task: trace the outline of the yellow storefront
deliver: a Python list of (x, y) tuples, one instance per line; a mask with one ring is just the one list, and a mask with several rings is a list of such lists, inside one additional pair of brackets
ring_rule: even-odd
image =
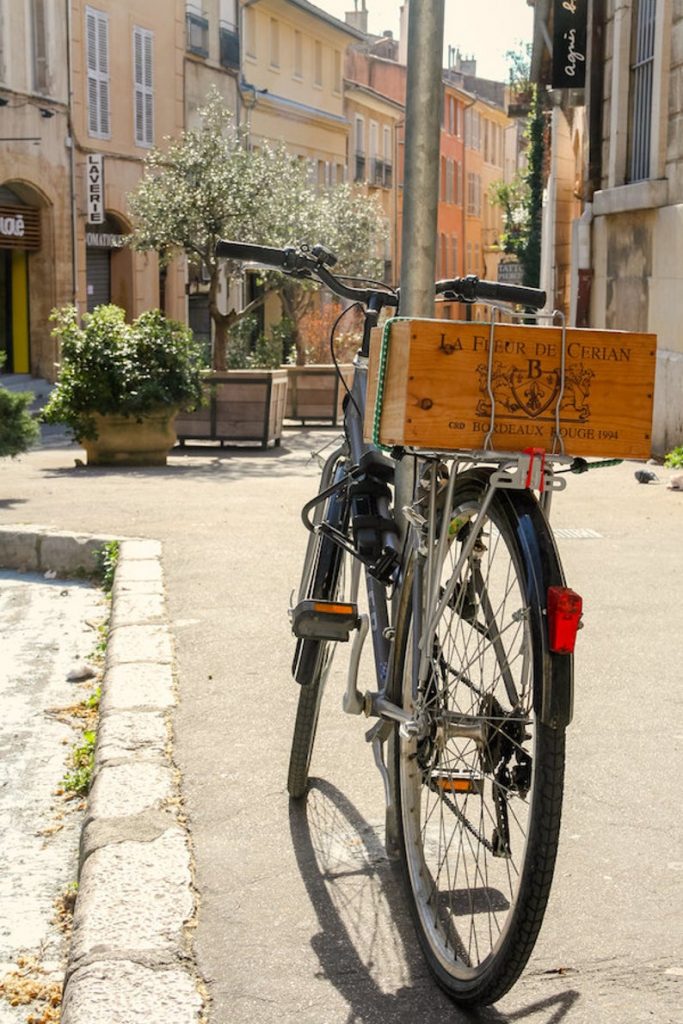
[(0, 190), (0, 359), (5, 360), (1, 373), (30, 373), (30, 345), (28, 252), (40, 250), (40, 210), (22, 204), (7, 188)]

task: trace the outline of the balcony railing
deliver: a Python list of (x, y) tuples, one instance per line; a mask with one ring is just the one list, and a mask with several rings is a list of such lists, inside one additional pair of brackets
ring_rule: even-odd
[(207, 58), (209, 54), (208, 46), (209, 30), (209, 19), (202, 15), (188, 11), (186, 14), (186, 47), (189, 52), (202, 57)]
[(220, 53), (220, 62), (223, 67), (230, 69), (239, 69), (240, 65), (240, 44), (239, 33), (236, 27), (222, 22), (219, 27)]

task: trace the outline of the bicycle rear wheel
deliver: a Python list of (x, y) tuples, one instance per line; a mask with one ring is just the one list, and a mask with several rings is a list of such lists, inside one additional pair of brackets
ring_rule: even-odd
[[(533, 496), (527, 492), (497, 491), (483, 516), (482, 504), (488, 484), (487, 470), (470, 470), (456, 482), (453, 505), (443, 526), (452, 538), (441, 570), (439, 607), (447, 589), (452, 591), (429, 635), (420, 639), (427, 658), (426, 679), (418, 686), (419, 649), (414, 642), (409, 597), (405, 597), (398, 626), (396, 664), (392, 683), (396, 699), (422, 724), (418, 735), (397, 737), (395, 761), (400, 855), (418, 935), (432, 973), (453, 999), (464, 1004), (489, 1004), (500, 998), (515, 983), (535, 945), (550, 891), (560, 826), (564, 763), (564, 728), (551, 729), (538, 719), (545, 673), (553, 671), (545, 640), (545, 597), (548, 586), (562, 583), (561, 567), (547, 523)], [(479, 531), (473, 550), (461, 568), (456, 564), (471, 530)], [(404, 590), (411, 588), (410, 572)]]
[[(323, 694), (337, 642), (312, 639), (300, 639), (297, 643), (293, 666), (293, 674), (300, 687), (288, 769), (288, 790), (292, 798), (299, 799), (305, 795), (308, 785), (309, 771)], [(327, 537), (312, 534), (310, 542), (314, 547), (309, 564), (312, 566), (309, 580), (304, 584), (303, 596), (325, 600), (331, 600), (338, 596), (343, 575), (344, 551)], [(348, 525), (348, 503), (345, 491), (333, 495), (328, 501), (323, 520), (344, 533)], [(341, 479), (345, 473), (344, 463), (340, 461), (334, 479)]]

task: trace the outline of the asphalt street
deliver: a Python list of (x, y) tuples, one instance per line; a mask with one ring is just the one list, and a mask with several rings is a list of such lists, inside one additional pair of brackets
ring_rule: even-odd
[(528, 1021), (532, 1024), (681, 1024), (683, 962), (680, 798), (681, 610), (683, 603), (683, 493), (666, 489), (669, 472), (657, 469), (660, 482), (640, 486), (633, 463), (573, 479), (552, 510), (569, 583), (585, 598), (585, 627), (579, 638), (575, 718), (570, 730), (564, 822), (554, 890), (537, 948), (521, 981), (496, 1007), (474, 1018), (452, 1006), (434, 985), (422, 962), (393, 868), (384, 855), (382, 786), (363, 738), (365, 723), (342, 715), (343, 658), (339, 660), (324, 705), (313, 767), (316, 781), (304, 807), (291, 807), (285, 790), (286, 770), (297, 691), (289, 676), (292, 642), (286, 612), (306, 542), (298, 511), (317, 486), (310, 452), (333, 438), (329, 431), (294, 431), (285, 435), (281, 449), (265, 452), (196, 448), (172, 454), (165, 469), (108, 470), (76, 468), (81, 451), (53, 439), (50, 445), (0, 467), (0, 522), (154, 538), (162, 541), (168, 605), (176, 648), (180, 701), (175, 720), (175, 751), (193, 843), (199, 907), (195, 952), (211, 996), (211, 1024), (336, 1024), (390, 1022)]

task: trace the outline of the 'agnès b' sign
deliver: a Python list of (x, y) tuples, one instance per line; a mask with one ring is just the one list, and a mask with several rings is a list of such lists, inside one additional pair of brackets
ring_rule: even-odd
[(587, 0), (554, 0), (553, 47), (553, 61), (552, 88), (583, 88), (585, 84), (587, 29)]

